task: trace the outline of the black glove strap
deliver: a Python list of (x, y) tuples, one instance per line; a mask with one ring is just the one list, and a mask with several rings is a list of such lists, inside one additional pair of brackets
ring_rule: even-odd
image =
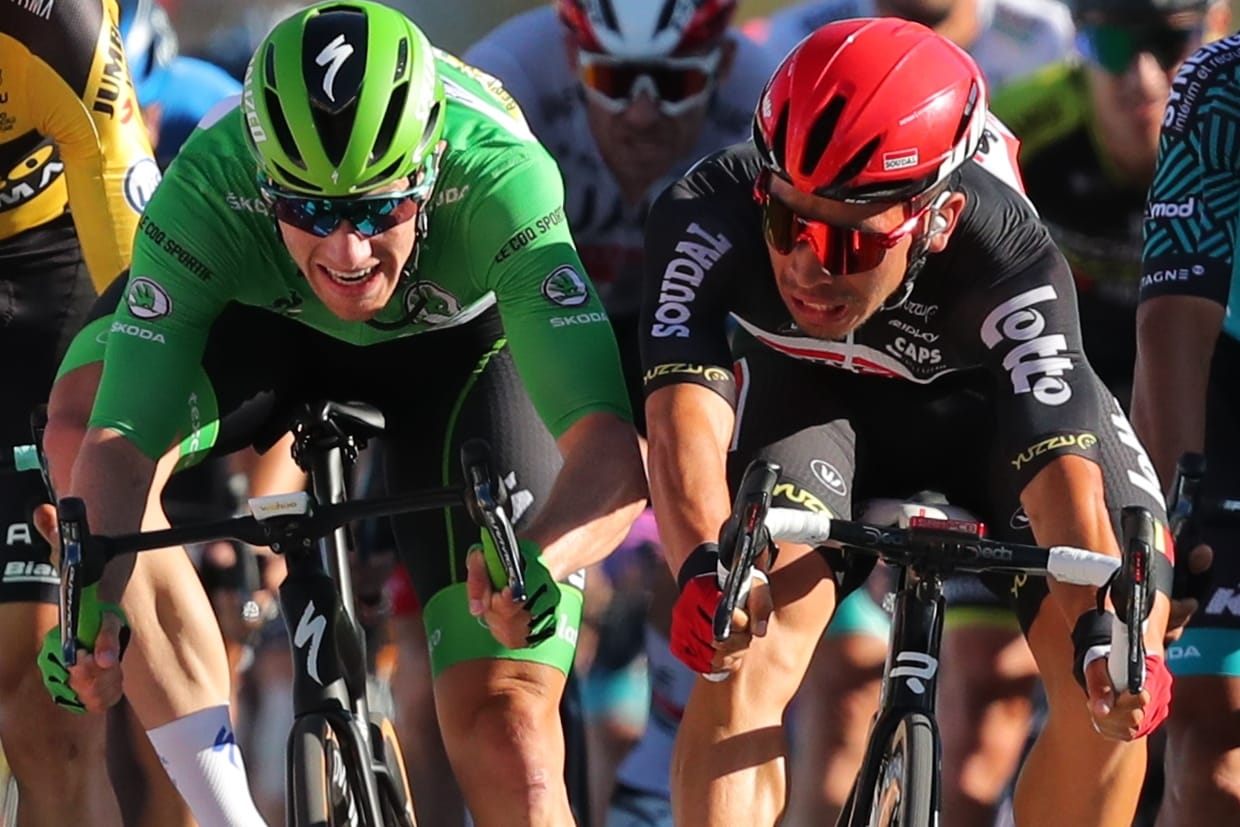
[(1072, 639), (1074, 650), (1073, 676), (1082, 688), (1086, 688), (1084, 673), (1084, 660), (1088, 650), (1096, 646), (1105, 645), (1111, 643), (1112, 625), (1115, 615), (1105, 611), (1089, 610), (1079, 617), (1072, 632)]
[(717, 572), (719, 557), (719, 547), (717, 543), (711, 542), (706, 542), (697, 546), (684, 561), (677, 576), (678, 587), (682, 592), (691, 579), (707, 574), (713, 575)]

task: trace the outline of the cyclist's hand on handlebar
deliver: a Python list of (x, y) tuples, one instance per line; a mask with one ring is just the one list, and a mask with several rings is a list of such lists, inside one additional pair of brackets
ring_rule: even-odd
[(1105, 737), (1120, 741), (1130, 741), (1146, 736), (1161, 724), (1169, 712), (1172, 678), (1161, 655), (1147, 654), (1145, 688), (1136, 696), (1126, 691), (1116, 693), (1108, 673), (1106, 658), (1095, 659), (1086, 666), (1084, 671), (1089, 712), (1096, 730)]
[(698, 673), (707, 674), (737, 671), (753, 636), (764, 636), (772, 607), (769, 586), (763, 573), (757, 571), (752, 579), (745, 611), (738, 607), (733, 614), (733, 630), (727, 641), (716, 644), (713, 633), (713, 618), (722, 594), (719, 584), (720, 570), (717, 544), (704, 543), (695, 549), (685, 561), (678, 576), (680, 592), (673, 610), (670, 646), (674, 656)]
[(1200, 589), (1195, 588), (1186, 594), (1173, 594), (1165, 639), (1166, 643), (1174, 642), (1180, 638), (1189, 620), (1199, 607), (1209, 580), (1209, 571), (1213, 564), (1214, 554), (1211, 546), (1200, 544), (1193, 547), (1186, 562), (1189, 582), (1195, 585), (1200, 585)]
[(484, 618), (496, 640), (507, 648), (517, 649), (539, 644), (554, 635), (557, 609), (560, 602), (562, 586), (554, 580), (541, 555), (541, 550), (534, 542), (524, 539), (519, 540), (527, 598), (523, 603), (514, 603), (510, 587), (504, 585), (506, 576), (497, 561), (488, 560), (484, 544), (474, 544), (467, 556), (467, 592), (471, 615)]
[(524, 606), (513, 601), (510, 588), (506, 586), (498, 591), (492, 584), (480, 546), (473, 546), (466, 557), (467, 575), (467, 591), (470, 613), (476, 617), (481, 617), (497, 641), (507, 648), (516, 649), (525, 647), (531, 616)]
[(74, 666), (66, 667), (61, 658), (61, 635), (59, 626), (53, 627), (45, 637), (38, 661), (45, 685), (56, 704), (76, 712), (103, 712), (119, 700), (123, 690), (123, 676), (120, 661), (129, 637), (127, 622), (121, 607), (98, 600), (98, 584), (83, 589), (79, 622), (78, 659)]

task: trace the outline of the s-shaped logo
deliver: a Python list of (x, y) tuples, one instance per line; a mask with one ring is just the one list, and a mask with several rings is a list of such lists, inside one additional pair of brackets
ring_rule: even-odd
[(318, 655), (326, 625), (326, 618), (320, 614), (315, 614), (315, 604), (311, 599), (300, 619), (294, 634), (294, 645), (298, 648), (303, 648), (309, 642), (309, 649), (307, 657), (307, 672), (313, 680), (321, 686), (323, 685), (318, 670)]
[(335, 103), (334, 84), (337, 75), (344, 62), (354, 53), (354, 47), (346, 41), (344, 35), (340, 34), (326, 46), (322, 50), (315, 58), (317, 65), (328, 67), (323, 79), (323, 89), (329, 100)]

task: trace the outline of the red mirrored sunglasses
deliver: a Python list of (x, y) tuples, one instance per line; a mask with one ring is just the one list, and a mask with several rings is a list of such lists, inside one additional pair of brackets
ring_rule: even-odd
[(764, 167), (755, 181), (753, 197), (763, 208), (763, 229), (768, 242), (779, 254), (788, 255), (802, 242), (810, 244), (822, 269), (833, 275), (845, 275), (873, 270), (881, 263), (887, 251), (916, 230), (923, 215), (934, 205), (929, 203), (917, 210), (896, 228), (886, 233), (877, 233), (850, 227), (843, 227), (801, 216), (790, 207), (770, 194), (771, 171)]

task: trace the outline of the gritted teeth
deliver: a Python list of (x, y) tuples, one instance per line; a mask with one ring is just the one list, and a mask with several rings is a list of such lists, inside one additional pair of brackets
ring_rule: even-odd
[(378, 265), (372, 265), (369, 267), (352, 271), (340, 271), (324, 266), (323, 268), (333, 280), (343, 283), (356, 283), (364, 280), (372, 275)]

